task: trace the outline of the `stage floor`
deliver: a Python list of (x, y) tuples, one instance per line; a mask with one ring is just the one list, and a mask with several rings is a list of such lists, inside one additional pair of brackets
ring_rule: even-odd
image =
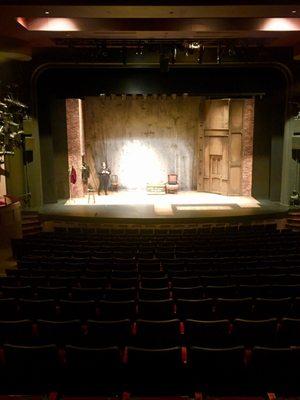
[(81, 198), (57, 201), (58, 203), (46, 205), (39, 210), (40, 214), (59, 218), (68, 217), (111, 219), (117, 218), (134, 220), (137, 219), (196, 219), (227, 218), (241, 216), (241, 217), (277, 214), (288, 212), (288, 207), (272, 202), (265, 200), (259, 201), (252, 197), (240, 196), (226, 196), (215, 194), (193, 191), (174, 194), (150, 195), (145, 192), (127, 191), (120, 191), (118, 192), (110, 192), (107, 196), (95, 194), (95, 204), (91, 195), (88, 203), (88, 196)]

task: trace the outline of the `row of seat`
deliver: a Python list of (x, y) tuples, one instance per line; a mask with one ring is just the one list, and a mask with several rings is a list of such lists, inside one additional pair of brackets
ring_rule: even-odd
[(244, 391), (258, 393), (265, 390), (285, 390), (286, 394), (298, 388), (300, 373), (298, 368), (300, 360), (300, 348), (280, 348), (254, 347), (251, 353), (245, 351), (244, 347), (240, 346), (220, 349), (209, 349), (193, 346), (189, 348), (184, 357), (182, 348), (178, 346), (161, 349), (147, 349), (136, 347), (127, 347), (124, 355), (117, 347), (99, 348), (85, 348), (67, 345), (62, 353), (55, 345), (35, 346), (18, 346), (6, 344), (4, 348), (1, 370), (2, 376), (1, 387), (9, 391), (13, 387), (14, 393), (27, 392), (37, 392), (55, 389), (63, 393), (90, 393), (115, 395), (125, 390), (134, 394), (152, 395), (157, 394), (190, 394), (213, 385), (214, 390), (220, 389), (238, 393)]
[[(272, 251), (275, 247), (274, 243), (260, 247), (255, 241), (249, 248), (249, 243), (241, 244), (237, 250), (232, 246), (237, 244), (234, 242), (230, 248), (220, 245), (214, 250), (215, 242), (208, 247), (197, 244), (187, 244), (164, 246), (157, 246), (152, 244), (144, 245), (142, 248), (135, 245), (115, 245), (114, 248), (108, 246), (102, 247), (88, 245), (81, 248), (76, 248), (72, 249), (73, 246), (58, 246), (40, 245), (32, 250), (32, 254), (53, 257), (71, 257), (84, 258), (82, 257), (122, 258), (122, 254), (126, 254), (127, 259), (129, 257), (138, 259), (143, 258), (168, 258), (165, 254), (171, 253), (171, 258), (178, 257), (186, 257), (185, 253), (189, 251), (189, 257), (203, 257), (207, 256), (218, 257), (227, 257), (239, 255), (242, 256), (249, 254), (264, 255), (272, 255)], [(295, 243), (287, 245), (278, 245), (274, 254), (279, 255), (284, 255), (291, 251), (299, 250), (299, 246)], [(28, 254), (26, 250), (23, 254)]]
[(0, 321), (0, 344), (15, 344), (22, 345), (37, 344), (41, 345), (48, 344), (55, 344), (59, 346), (64, 346), (69, 344), (90, 347), (102, 347), (113, 346), (124, 347), (130, 345), (135, 345), (145, 348), (160, 348), (184, 345), (188, 347), (195, 346), (214, 348), (230, 347), (236, 345), (242, 345), (248, 348), (259, 345), (276, 346), (300, 346), (300, 319), (284, 318), (278, 323), (276, 318), (257, 321), (253, 320), (235, 319), (232, 323), (228, 320), (205, 321), (188, 319), (183, 323), (176, 319), (161, 321), (146, 320), (138, 319), (133, 325), (129, 319), (113, 321), (107, 320), (102, 321), (96, 320), (87, 320), (85, 325), (79, 320), (62, 320), (58, 321), (39, 319), (35, 322), (32, 320), (26, 319), (11, 321)]
[(183, 320), (191, 318), (205, 320), (211, 320), (223, 318), (232, 320), (236, 318), (260, 319), (267, 318), (279, 318), (288, 317), (300, 318), (300, 297), (293, 300), (291, 298), (275, 299), (257, 299), (253, 302), (251, 298), (237, 299), (204, 299), (200, 300), (178, 299), (175, 303), (171, 299), (165, 300), (114, 301), (102, 300), (98, 301), (92, 300), (57, 300), (49, 298), (41, 300), (35, 299), (21, 299), (18, 301), (13, 298), (0, 299), (0, 319), (5, 320), (23, 318), (40, 319), (38, 318), (49, 319), (61, 318), (70, 319), (77, 318), (84, 321), (90, 318), (106, 319), (115, 320), (127, 318), (133, 320), (140, 318), (154, 320), (158, 320), (171, 319), (175, 317)]
[[(72, 279), (66, 278), (56, 278), (54, 286), (0, 286), (1, 297), (4, 298), (16, 297), (14, 298), (61, 299), (88, 300), (109, 300), (113, 301), (132, 300), (147, 300), (190, 299), (194, 300), (214, 298), (238, 299), (249, 298), (283, 298), (290, 297), (295, 298), (300, 297), (300, 285), (249, 285), (205, 286), (193, 286), (189, 287), (175, 286), (171, 288), (167, 287), (152, 288), (120, 287), (110, 287), (106, 288), (98, 287), (72, 287)], [(93, 284), (100, 284), (99, 279), (95, 279)], [(61, 286), (67, 284), (71, 286)]]
[(113, 269), (118, 266), (129, 265), (133, 268), (137, 266), (143, 267), (146, 263), (151, 264), (160, 265), (166, 268), (177, 264), (194, 265), (210, 265), (245, 264), (250, 261), (253, 266), (263, 266), (273, 264), (288, 264), (297, 262), (300, 249), (287, 249), (281, 253), (274, 254), (274, 249), (271, 249), (270, 254), (260, 254), (258, 250), (247, 247), (248, 254), (240, 254), (236, 251), (232, 254), (221, 253), (221, 255), (210, 248), (210, 252), (202, 252), (198, 249), (198, 254), (192, 251), (188, 248), (182, 251), (182, 254), (172, 254), (168, 257), (166, 249), (163, 256), (157, 257), (152, 254), (149, 256), (136, 258), (128, 254), (125, 250), (121, 251), (118, 257), (112, 255), (108, 252), (102, 251), (98, 253), (91, 253), (89, 250), (71, 254), (64, 250), (60, 251), (57, 250), (56, 254), (47, 254), (47, 252), (33, 250), (29, 253), (22, 255), (19, 259), (22, 264), (29, 263), (33, 264), (60, 263), (70, 263), (86, 265), (91, 264), (105, 264)]
[(39, 275), (19, 275), (20, 270), (16, 270), (16, 274), (0, 277), (0, 286), (11, 286), (15, 287), (22, 286), (55, 286), (107, 288), (128, 288), (132, 287), (147, 288), (163, 288), (182, 287), (184, 288), (202, 286), (200, 287), (221, 286), (227, 287), (238, 286), (273, 285), (300, 285), (300, 274), (267, 274), (227, 275), (201, 275), (177, 274), (169, 276), (164, 274), (157, 276), (139, 276), (136, 271), (113, 271), (111, 276), (100, 273), (98, 276), (80, 275), (80, 273), (73, 271), (74, 275), (68, 272), (55, 275), (46, 275), (41, 270)]

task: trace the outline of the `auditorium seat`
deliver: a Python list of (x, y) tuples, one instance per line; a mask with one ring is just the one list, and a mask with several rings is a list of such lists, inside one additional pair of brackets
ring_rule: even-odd
[(163, 278), (167, 277), (166, 272), (167, 271), (161, 270), (155, 270), (151, 271), (147, 270), (149, 271), (142, 271), (140, 274), (142, 280), (145, 279), (150, 279)]
[(227, 285), (223, 286), (207, 286), (205, 289), (205, 296), (208, 298), (231, 298), (231, 299), (237, 296), (237, 287), (234, 285)]
[(146, 271), (159, 271), (160, 269), (160, 260), (158, 259), (147, 259), (139, 258), (138, 265), (139, 271), (142, 273)]
[(261, 319), (276, 318), (281, 318), (285, 316), (288, 316), (291, 308), (291, 298), (278, 298), (272, 299), (260, 298), (256, 298), (254, 305), (254, 318), (258, 319), (263, 318)]
[(299, 381), (300, 375), (299, 371), (300, 353), (300, 348), (280, 348), (258, 347), (259, 346), (253, 348), (251, 367), (251, 382), (258, 387), (261, 392), (278, 392), (287, 395), (296, 389), (297, 393), (299, 389)]
[(130, 278), (125, 277), (119, 278), (113, 277), (110, 282), (111, 286), (111, 288), (128, 288), (137, 287), (137, 279), (136, 277)]
[(148, 348), (161, 348), (172, 347), (180, 345), (180, 321), (177, 319), (157, 321), (153, 320), (146, 320), (138, 319), (136, 322), (136, 334), (134, 338), (134, 342), (135, 346), (139, 347)]
[(73, 344), (78, 345), (82, 343), (83, 339), (83, 335), (81, 326), (81, 322), (79, 319), (75, 320), (54, 321), (50, 320), (43, 320), (41, 319), (37, 321), (37, 325), (38, 339), (41, 344), (55, 344), (58, 346), (64, 346), (67, 344)]
[(161, 288), (140, 288), (139, 291), (139, 299), (142, 300), (165, 300), (170, 298), (170, 292), (168, 287), (163, 287)]
[(69, 291), (67, 287), (37, 287), (36, 291), (38, 299), (53, 299), (57, 301), (61, 299), (65, 299), (69, 298)]
[(280, 324), (279, 335), (279, 340), (280, 344), (284, 347), (295, 346), (300, 346), (300, 319), (288, 318), (283, 318)]
[(84, 288), (104, 288), (106, 284), (107, 280), (107, 277), (94, 277), (84, 276), (80, 276), (79, 282), (81, 287)]
[(221, 348), (230, 345), (230, 336), (229, 334), (230, 324), (228, 320), (224, 320), (204, 321), (199, 320), (187, 319), (184, 324), (185, 328), (185, 335), (184, 335), (187, 346), (212, 347), (217, 347)]
[(94, 278), (105, 279), (105, 282), (107, 279), (111, 272), (111, 270), (106, 269), (100, 270), (88, 267), (84, 270), (86, 271), (82, 271), (81, 274), (84, 272), (85, 277), (90, 278)]
[(43, 275), (39, 275), (41, 276), (20, 276), (20, 285), (23, 286), (30, 286), (33, 288), (35, 288), (39, 286), (47, 286), (48, 282), (48, 280), (47, 276)]
[(214, 305), (213, 299), (189, 300), (191, 299), (178, 299), (176, 303), (177, 307), (177, 313), (178, 317), (182, 320), (188, 319), (209, 320), (214, 319), (213, 308), (213, 303)]
[(114, 320), (129, 319), (131, 320), (135, 318), (136, 314), (136, 304), (134, 300), (126, 301), (103, 301), (103, 300), (99, 302), (100, 314), (100, 320)]
[(71, 290), (71, 295), (73, 300), (99, 300), (103, 299), (104, 295), (104, 290), (101, 288), (83, 288), (73, 287)]
[(2, 286), (1, 289), (2, 294), (3, 292), (3, 297), (8, 298), (18, 298), (16, 299), (25, 298), (32, 298), (33, 296), (33, 288), (30, 286), (19, 286), (15, 287), (9, 286)]
[(138, 300), (138, 314), (140, 319), (153, 320), (163, 320), (172, 319), (174, 315), (174, 305), (171, 299), (165, 300)]
[(77, 319), (84, 321), (88, 319), (96, 319), (96, 302), (93, 300), (60, 300), (59, 307), (60, 305), (60, 312), (61, 318), (66, 320)]
[(3, 344), (10, 343), (8, 344), (28, 345), (33, 343), (33, 331), (32, 322), (28, 319), (22, 319), (24, 320), (6, 321), (0, 321), (0, 343)]
[(201, 284), (204, 286), (226, 286), (230, 284), (228, 275), (211, 275), (213, 276), (205, 275), (201, 274), (200, 279)]
[(173, 287), (185, 287), (183, 288), (190, 287), (194, 287), (199, 285), (200, 283), (198, 276), (183, 276), (179, 277), (177, 276), (171, 278), (171, 282)]
[(66, 364), (64, 386), (64, 392), (68, 394), (79, 395), (77, 394), (92, 395), (108, 395), (113, 397), (120, 394), (122, 390), (122, 369), (120, 353), (118, 347), (95, 348), (91, 348), (72, 346), (68, 345), (65, 349), (66, 355)]
[[(114, 269), (112, 270), (110, 275), (112, 279), (117, 278), (117, 279), (122, 278), (134, 279), (135, 281), (136, 282), (138, 278), (138, 273), (137, 268), (130, 270), (118, 269)], [(133, 286), (137, 285), (136, 284), (135, 282)]]
[(20, 314), (23, 318), (27, 318), (35, 321), (37, 319), (55, 319), (57, 315), (56, 305), (55, 300), (51, 299), (41, 299), (43, 300), (35, 299), (20, 299), (19, 303), (20, 307)]
[(57, 383), (59, 378), (60, 372), (57, 349), (55, 345), (33, 346), (20, 346), (8, 344), (4, 344), (5, 370), (5, 375), (7, 391), (9, 393), (20, 394), (29, 393), (33, 394), (48, 393), (52, 391), (56, 391), (58, 387)]
[[(269, 291), (270, 293), (270, 297), (286, 298), (289, 297), (296, 297), (300, 296), (300, 285), (290, 284), (292, 285), (286, 285), (280, 284), (282, 285), (276, 284), (278, 285), (273, 285), (271, 286)], [(267, 297), (265, 296), (260, 296), (263, 297)]]
[(188, 367), (190, 383), (192, 386), (194, 392), (208, 392), (211, 394), (223, 393), (236, 394), (243, 392), (246, 379), (246, 371), (244, 359), (244, 347), (242, 346), (215, 349), (192, 346), (188, 349)]
[(76, 286), (78, 282), (78, 278), (75, 276), (51, 276), (50, 278), (49, 276), (48, 282), (50, 287), (65, 287), (70, 288)]
[[(275, 274), (271, 273), (273, 274), (260, 274), (258, 277), (258, 282), (261, 284), (280, 285), (287, 285), (291, 283), (287, 274)], [(293, 282), (293, 284), (296, 284), (296, 282)]]
[(127, 288), (115, 288), (107, 289), (105, 292), (104, 298), (108, 301), (128, 301), (135, 300), (137, 297), (137, 291), (136, 287), (129, 287)]
[(177, 300), (178, 299), (189, 299), (198, 300), (203, 298), (204, 291), (204, 287), (203, 286), (185, 287), (177, 287), (173, 286), (172, 291), (173, 299)]
[(127, 355), (128, 359), (127, 368), (126, 380), (128, 383), (128, 390), (134, 395), (142, 395), (146, 396), (157, 395), (170, 395), (180, 393), (183, 383), (183, 373), (181, 353), (181, 347), (175, 347), (159, 349), (148, 349), (130, 346), (127, 350)]
[(229, 319), (231, 320), (237, 318), (242, 318), (247, 319), (251, 318), (252, 312), (252, 306), (253, 302), (251, 298), (224, 299), (220, 298), (216, 300), (216, 314), (219, 319)]
[[(113, 269), (113, 259), (109, 257), (110, 255), (111, 254), (104, 254), (100, 253), (99, 256), (96, 256), (96, 254), (90, 258), (88, 265), (89, 269), (101, 272), (102, 270), (102, 272)], [(102, 255), (105, 257), (101, 257)], [(107, 257), (104, 256), (109, 256)]]
[(250, 297), (255, 298), (260, 297), (258, 298), (268, 297), (269, 293), (270, 293), (271, 287), (270, 285), (260, 285), (256, 284), (258, 285), (240, 285), (238, 289), (239, 296), (242, 297)]
[(0, 298), (0, 320), (14, 320), (18, 319), (18, 303), (16, 299), (14, 298)]
[(131, 336), (131, 323), (129, 319), (127, 319), (114, 321), (110, 320), (106, 321), (92, 320), (87, 320), (87, 334), (84, 342), (86, 346), (93, 347), (101, 347), (114, 346), (123, 347), (130, 344)]
[(277, 336), (277, 319), (271, 318), (272, 319), (260, 320), (249, 320), (237, 319), (233, 321), (233, 338), (236, 344), (247, 346), (263, 345), (270, 346), (276, 344)]
[(168, 278), (165, 274), (165, 276), (159, 277), (147, 277), (149, 278), (143, 277), (141, 278), (140, 283), (141, 288), (163, 288), (168, 287)]
[(249, 285), (252, 286), (257, 284), (258, 278), (257, 274), (248, 274), (244, 273), (246, 274), (232, 274), (230, 278), (233, 285), (234, 284), (240, 286), (240, 285), (249, 286)]
[(123, 248), (118, 244), (116, 244), (116, 248), (113, 250), (114, 264), (113, 268), (118, 269), (132, 269), (136, 267), (136, 259), (135, 261), (136, 253), (136, 249), (131, 249), (127, 247), (123, 247)]

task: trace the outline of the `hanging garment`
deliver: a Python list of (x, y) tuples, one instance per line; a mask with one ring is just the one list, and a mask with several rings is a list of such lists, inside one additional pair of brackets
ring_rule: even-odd
[(70, 175), (70, 182), (73, 184), (75, 184), (77, 180), (77, 176), (75, 168), (72, 166), (71, 172)]

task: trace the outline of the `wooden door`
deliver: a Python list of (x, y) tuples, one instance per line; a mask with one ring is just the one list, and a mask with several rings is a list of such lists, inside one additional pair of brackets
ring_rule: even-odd
[(219, 193), (221, 194), (222, 188), (222, 156), (220, 155), (210, 155), (210, 171), (209, 184), (210, 192)]
[(207, 100), (205, 104), (204, 143), (204, 149), (203, 168), (204, 172), (203, 183), (203, 187), (204, 191), (226, 195), (228, 191), (228, 148), (229, 126), (229, 100)]
[(203, 190), (212, 193), (216, 193), (224, 195), (242, 195), (242, 146), (243, 142), (242, 138), (243, 130), (243, 116), (245, 100), (241, 99), (234, 100), (229, 99), (206, 100), (204, 103), (204, 111), (201, 122), (202, 126), (201, 132), (203, 139), (203, 156), (200, 158), (201, 162), (200, 171), (202, 172), (198, 174), (198, 190)]

